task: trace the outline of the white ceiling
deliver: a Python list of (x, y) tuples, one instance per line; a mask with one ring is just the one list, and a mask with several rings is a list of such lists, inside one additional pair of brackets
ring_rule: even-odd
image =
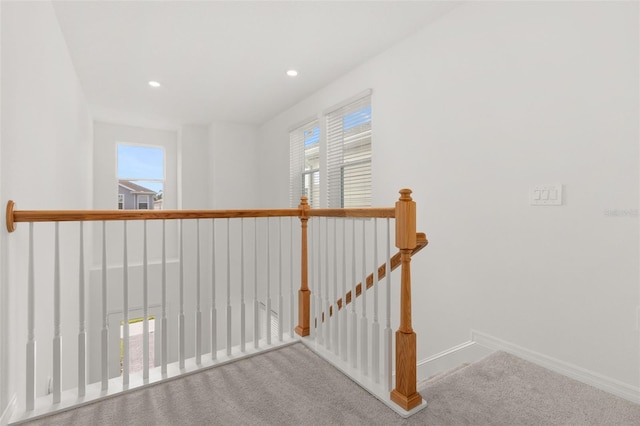
[[(453, 2), (417, 1), (251, 1), (54, 1), (54, 7), (86, 97), (93, 110), (108, 111), (116, 115), (181, 124), (220, 121), (260, 124), (441, 16), (458, 4)], [(295, 78), (286, 77), (285, 70), (296, 68), (300, 74)], [(148, 87), (149, 79), (163, 83), (159, 90)]]

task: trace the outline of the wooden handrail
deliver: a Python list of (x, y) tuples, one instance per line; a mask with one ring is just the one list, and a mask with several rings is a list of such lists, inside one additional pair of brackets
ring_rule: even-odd
[[(428, 241), (425, 233), (417, 233), (416, 237), (417, 239), (417, 246), (412, 250), (411, 255), (414, 255), (428, 245)], [(347, 305), (353, 301), (352, 292), (350, 291), (344, 296), (345, 303), (342, 297), (335, 302), (339, 310), (343, 308), (343, 303)], [(401, 253), (397, 252), (390, 260), (391, 272), (401, 265)], [(378, 279), (381, 280), (386, 276), (386, 262), (378, 267)], [(374, 286), (374, 276), (372, 272), (366, 279), (366, 288), (368, 289)], [(362, 292), (362, 284), (361, 282), (356, 285), (356, 297), (360, 296)], [(329, 316), (333, 316), (333, 306), (330, 306), (329, 312)], [(325, 320), (323, 312), (322, 317), (322, 321)]]
[(297, 217), (300, 213), (298, 209), (264, 209), (242, 210), (52, 210), (48, 211), (26, 210), (14, 210), (15, 203), (9, 201), (7, 208), (7, 228), (11, 233), (15, 228), (15, 223), (22, 222), (53, 222), (76, 221), (117, 221), (140, 220), (185, 219), (232, 218), (284, 217)]
[(6, 225), (9, 232), (15, 231), (17, 222), (54, 222), (77, 221), (108, 221), (182, 219), (248, 218), (281, 217), (302, 217), (303, 215), (321, 217), (350, 217), (393, 218), (395, 214), (395, 208), (362, 208), (340, 209), (307, 209), (305, 214), (300, 208), (292, 209), (257, 209), (235, 210), (15, 210), (15, 203), (11, 200), (7, 203), (6, 216)]
[(308, 211), (308, 216), (323, 217), (340, 217), (347, 218), (345, 217), (356, 218), (395, 218), (395, 208), (391, 207), (389, 208), (357, 208), (335, 209), (313, 209)]

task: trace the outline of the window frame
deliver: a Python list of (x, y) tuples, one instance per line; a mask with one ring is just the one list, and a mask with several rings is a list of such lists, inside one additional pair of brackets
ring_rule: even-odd
[[(324, 111), (327, 144), (327, 207), (332, 208), (344, 208), (371, 207), (373, 191), (373, 173), (372, 166), (373, 146), (372, 117), (372, 90), (367, 90), (355, 96), (346, 100)], [(359, 190), (361, 201), (357, 198), (350, 199), (345, 191), (345, 170), (355, 167), (355, 173), (360, 173), (357, 179), (361, 180), (360, 184), (366, 188)], [(369, 124), (367, 129), (353, 135), (345, 135), (345, 118), (363, 111), (368, 112), (368, 121), (350, 127), (346, 130)], [(345, 154), (350, 148), (355, 151), (351, 155), (366, 157), (345, 162)], [(369, 141), (359, 146), (358, 141), (364, 138)], [(367, 149), (357, 152), (358, 148), (369, 145)], [(348, 147), (348, 143), (355, 143), (353, 147)], [(366, 177), (362, 180), (363, 171)]]
[[(126, 180), (144, 187), (144, 182), (160, 183), (162, 187), (161, 191), (157, 192), (156, 195), (162, 192), (164, 201), (167, 179), (167, 150), (164, 146), (140, 143), (120, 142), (116, 142), (116, 156), (115, 154), (116, 164), (115, 172), (118, 185), (121, 180)], [(119, 164), (120, 160), (119, 149), (122, 146), (136, 147), (160, 150), (162, 154), (162, 178), (142, 178), (123, 176), (119, 176)], [(147, 210), (154, 209), (153, 198), (150, 199), (151, 195), (145, 194), (136, 194), (133, 209), (136, 210), (145, 210), (139, 207), (140, 204), (139, 195), (145, 195), (147, 198)], [(122, 194), (118, 194), (120, 199)], [(123, 201), (123, 208), (125, 206)]]

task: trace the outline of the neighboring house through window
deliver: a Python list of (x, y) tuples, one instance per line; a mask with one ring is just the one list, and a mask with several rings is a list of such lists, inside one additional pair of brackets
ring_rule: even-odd
[(162, 209), (164, 182), (164, 150), (160, 148), (136, 145), (118, 144), (117, 149), (118, 200), (118, 209)]
[(118, 207), (120, 209), (137, 209), (142, 210), (153, 209), (150, 206), (149, 200), (156, 196), (156, 192), (148, 188), (142, 186), (130, 181), (121, 179), (118, 183), (118, 196), (119, 200)]

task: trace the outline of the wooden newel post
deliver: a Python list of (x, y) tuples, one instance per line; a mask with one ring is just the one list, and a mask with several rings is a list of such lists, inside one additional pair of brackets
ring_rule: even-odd
[(416, 231), (416, 204), (412, 199), (410, 195), (412, 191), (408, 189), (399, 190), (401, 195), (396, 205), (396, 246), (401, 252), (401, 270), (400, 325), (396, 335), (396, 383), (395, 388), (390, 395), (391, 400), (408, 411), (414, 408), (422, 403), (422, 398), (416, 388), (416, 335), (412, 328), (411, 311), (411, 275), (410, 271), (411, 253), (417, 244)]
[(306, 196), (302, 196), (299, 207), (300, 211), (301, 229), (301, 282), (298, 299), (298, 324), (294, 332), (301, 336), (306, 336), (310, 334), (310, 291), (308, 287), (308, 261), (307, 238), (307, 227), (309, 218), (308, 211), (310, 208)]

